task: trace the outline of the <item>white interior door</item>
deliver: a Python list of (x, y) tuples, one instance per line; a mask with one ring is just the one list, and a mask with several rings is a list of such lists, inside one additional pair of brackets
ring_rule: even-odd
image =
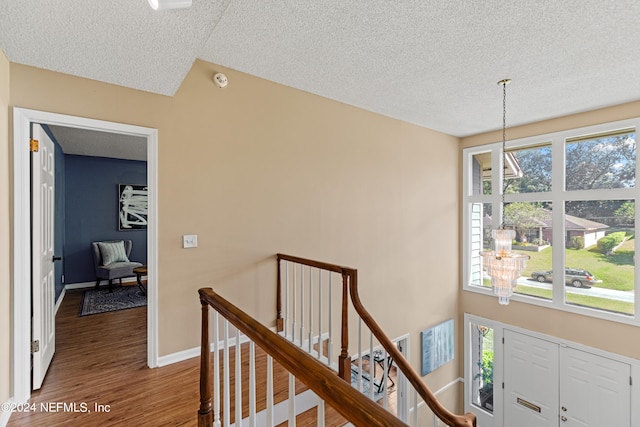
[(562, 374), (560, 385), (560, 395), (561, 409), (560, 413), (561, 427), (571, 427), (630, 426), (631, 402), (631, 365), (586, 352), (567, 347), (562, 349), (560, 363)]
[(559, 400), (558, 380), (559, 370), (559, 348), (558, 344), (508, 330), (504, 330), (505, 343), (504, 366), (504, 426), (535, 427), (558, 426)]
[(55, 351), (55, 291), (54, 268), (54, 211), (55, 189), (55, 155), (54, 144), (39, 124), (32, 124), (32, 139), (38, 141), (38, 149), (32, 152), (31, 182), (32, 192), (32, 352), (32, 384), (34, 391), (40, 388), (52, 359)]

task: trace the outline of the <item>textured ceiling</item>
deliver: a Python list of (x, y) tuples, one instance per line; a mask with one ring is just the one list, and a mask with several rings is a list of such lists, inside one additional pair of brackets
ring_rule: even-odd
[(194, 0), (190, 9), (153, 12), (146, 0), (113, 0), (106, 2), (79, 0), (0, 0), (0, 46), (11, 61), (167, 95), (175, 94), (196, 57), (202, 59), (355, 106), (457, 136), (465, 136), (496, 129), (502, 125), (502, 90), (495, 82), (506, 77), (514, 80), (507, 90), (507, 124), (512, 126), (640, 99), (640, 0), (513, 0), (457, 1), (309, 0), (287, 1), (242, 0)]
[(60, 126), (48, 125), (49, 128), (65, 154), (76, 155), (115, 158), (143, 161), (147, 161), (147, 139), (143, 137), (110, 133), (98, 131)]

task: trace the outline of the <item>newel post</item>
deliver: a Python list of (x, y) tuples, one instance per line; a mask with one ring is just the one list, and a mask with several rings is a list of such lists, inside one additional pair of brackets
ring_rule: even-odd
[(211, 427), (213, 422), (212, 401), (212, 375), (210, 361), (210, 351), (208, 317), (208, 312), (209, 306), (202, 296), (200, 297), (202, 308), (201, 345), (200, 387), (200, 408), (198, 412), (198, 427)]
[(338, 359), (338, 370), (339, 376), (347, 382), (351, 382), (351, 370), (350, 372), (351, 359), (348, 350), (349, 333), (348, 322), (349, 279), (354, 280), (354, 275), (355, 271), (348, 272), (343, 270), (342, 275), (343, 283), (342, 302), (341, 325), (341, 352)]

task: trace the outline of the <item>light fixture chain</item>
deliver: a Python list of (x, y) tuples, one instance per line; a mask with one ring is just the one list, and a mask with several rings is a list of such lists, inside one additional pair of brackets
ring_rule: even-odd
[(503, 156), (506, 152), (506, 149), (505, 151), (506, 145), (506, 88), (507, 82), (506, 79), (503, 83), (503, 130), (502, 128)]
[(509, 79), (503, 79), (497, 83), (502, 84), (503, 88), (503, 112), (502, 135), (502, 158), (503, 162), (502, 169), (502, 189), (501, 200), (502, 218), (501, 222), (500, 229), (504, 229), (505, 227), (504, 209), (505, 205), (505, 195), (508, 184), (505, 176), (506, 174), (506, 85), (512, 81)]

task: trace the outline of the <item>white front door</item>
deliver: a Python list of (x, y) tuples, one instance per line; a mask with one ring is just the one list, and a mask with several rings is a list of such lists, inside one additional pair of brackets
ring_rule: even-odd
[(593, 354), (567, 347), (562, 349), (560, 363), (562, 374), (560, 385), (560, 427), (573, 427), (630, 426), (631, 400), (631, 365)]
[(558, 344), (508, 330), (504, 330), (504, 337), (504, 426), (533, 427), (558, 426), (559, 398), (558, 385), (559, 365)]
[(32, 344), (33, 361), (32, 370), (32, 384), (34, 391), (40, 388), (52, 359), (55, 351), (55, 291), (54, 268), (54, 216), (55, 182), (55, 153), (54, 144), (39, 124), (32, 124), (32, 139), (38, 141), (38, 150), (32, 150), (31, 172), (32, 202)]

